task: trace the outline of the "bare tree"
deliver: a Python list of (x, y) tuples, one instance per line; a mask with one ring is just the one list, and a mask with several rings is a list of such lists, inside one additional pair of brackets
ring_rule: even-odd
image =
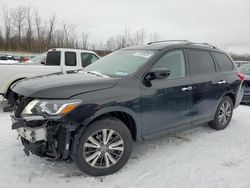
[(20, 6), (14, 9), (12, 9), (11, 14), (12, 16), (13, 26), (16, 30), (18, 39), (17, 44), (17, 49), (20, 49), (21, 47), (22, 31), (26, 15), (27, 7), (22, 7)]
[(99, 50), (103, 55), (115, 50), (125, 47), (133, 45), (143, 44), (146, 38), (151, 40), (152, 41), (158, 40), (159, 36), (155, 33), (151, 33), (148, 38), (147, 38), (145, 30), (141, 29), (131, 32), (130, 28), (126, 27), (121, 33), (108, 38), (108, 40), (99, 42), (97, 41), (89, 42), (89, 33), (83, 32), (79, 38), (73, 24), (66, 22), (60, 22), (60, 20), (57, 20), (55, 15), (53, 15), (47, 20), (43, 20), (39, 15), (38, 10), (27, 7), (20, 6), (13, 9), (9, 9), (4, 5), (2, 9), (3, 23), (3, 29), (0, 24), (0, 48), (7, 50), (23, 50), (37, 52), (47, 51), (49, 48), (58, 47), (65, 47), (76, 48), (80, 47), (86, 49)]
[(89, 43), (88, 41), (89, 37), (88, 33), (84, 32), (82, 34), (82, 48), (84, 49), (88, 49)]
[(139, 30), (134, 33), (131, 33), (129, 28), (125, 28), (123, 34), (118, 35), (114, 37), (109, 38), (106, 43), (106, 50), (113, 51), (122, 48), (130, 46), (135, 45), (143, 44), (146, 37), (146, 33), (144, 29)]
[(50, 18), (48, 27), (48, 31), (46, 39), (46, 47), (49, 48), (52, 46), (52, 44), (51, 46), (54, 35), (55, 26), (56, 18), (55, 14), (52, 14), (54, 15)]
[(64, 43), (64, 47), (70, 47), (74, 46), (75, 40), (75, 34), (76, 36), (74, 29), (75, 31), (75, 28), (73, 24), (70, 24), (66, 22), (64, 22), (63, 25), (64, 39), (65, 39)]
[(149, 38), (150, 43), (151, 42), (158, 41), (160, 37), (159, 36), (157, 33), (150, 33)]
[(100, 41), (98, 44), (97, 49), (100, 50), (105, 50), (105, 49), (103, 41)]
[(128, 41), (128, 45), (131, 46), (136, 45), (143, 44), (146, 37), (146, 33), (144, 29), (142, 29), (137, 31), (131, 36), (129, 36)]
[(4, 44), (4, 40), (2, 35), (2, 31), (0, 27), (0, 49), (3, 49)]
[(40, 32), (41, 26), (41, 18), (39, 16), (37, 8), (35, 11), (35, 18), (36, 30), (38, 38), (40, 38), (41, 34), (41, 30)]
[(9, 10), (6, 6), (3, 6), (3, 19), (4, 23), (5, 37), (5, 50), (9, 50), (10, 46), (11, 32), (11, 21), (12, 21)]
[(33, 32), (32, 25), (31, 10), (29, 6), (27, 9), (26, 16), (27, 26), (26, 33), (27, 47), (29, 48), (26, 48), (30, 51), (32, 51), (32, 42)]
[(37, 36), (36, 45), (37, 51), (41, 52), (42, 51), (46, 48), (45, 29), (46, 31), (46, 22), (43, 27), (42, 25), (42, 21), (40, 17), (37, 8), (35, 11), (35, 20), (36, 32)]

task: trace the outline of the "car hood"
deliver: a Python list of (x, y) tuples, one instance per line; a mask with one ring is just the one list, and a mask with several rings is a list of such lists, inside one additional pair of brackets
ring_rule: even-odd
[(83, 73), (60, 74), (55, 74), (43, 76), (35, 77), (23, 80), (16, 83), (11, 88), (14, 92), (24, 96), (37, 98), (56, 99), (65, 99), (78, 94), (99, 90), (110, 88), (114, 86), (118, 82), (118, 78), (109, 78)]

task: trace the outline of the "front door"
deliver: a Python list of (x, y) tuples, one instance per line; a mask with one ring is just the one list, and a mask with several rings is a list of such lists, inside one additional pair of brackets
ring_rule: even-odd
[(172, 50), (163, 55), (153, 66), (151, 70), (155, 68), (167, 68), (170, 70), (170, 74), (167, 78), (159, 80), (151, 80), (151, 86), (147, 86), (142, 83), (141, 86), (142, 98), (141, 96), (142, 118), (142, 134), (146, 137), (153, 134), (156, 134), (168, 129), (186, 124), (191, 124), (191, 115), (190, 110), (192, 107), (192, 82), (191, 78), (187, 77), (186, 70), (186, 64), (184, 52), (183, 50)]

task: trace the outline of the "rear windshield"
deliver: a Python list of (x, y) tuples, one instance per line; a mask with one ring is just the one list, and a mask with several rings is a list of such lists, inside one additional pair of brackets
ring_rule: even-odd
[(48, 52), (46, 61), (46, 65), (51, 66), (59, 66), (60, 64), (60, 60), (61, 52), (59, 51), (50, 51), (52, 52)]

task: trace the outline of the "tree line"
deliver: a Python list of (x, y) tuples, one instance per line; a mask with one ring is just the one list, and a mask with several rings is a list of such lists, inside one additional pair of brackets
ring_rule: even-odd
[[(54, 13), (47, 19), (42, 19), (38, 10), (27, 6), (20, 6), (13, 8), (9, 8), (3, 4), (0, 8), (0, 15), (2, 22), (0, 25), (0, 50), (9, 51), (44, 52), (51, 48), (58, 47), (88, 49), (96, 51), (101, 55), (104, 55), (112, 51), (122, 48), (130, 46), (142, 44), (146, 42), (146, 40), (155, 41), (159, 39), (159, 36), (155, 33), (147, 34), (144, 29), (140, 29), (132, 33), (129, 28), (125, 28), (122, 33), (111, 37), (104, 41), (94, 42), (90, 42), (89, 33), (83, 31), (80, 35), (75, 31), (76, 27), (71, 23), (59, 20)], [(233, 60), (243, 60), (250, 61), (250, 55), (238, 55), (232, 54)]]
[[(108, 40), (94, 43), (89, 41), (89, 34), (86, 32), (81, 33), (80, 36), (75, 30), (75, 26), (71, 23), (61, 21), (57, 18), (55, 14), (51, 15), (47, 20), (43, 20), (39, 14), (38, 10), (30, 7), (25, 6), (21, 6), (14, 8), (9, 8), (3, 5), (1, 8), (2, 15), (0, 15), (2, 20), (2, 25), (0, 25), (0, 50), (10, 51), (17, 51), (40, 52), (46, 51), (51, 48), (57, 47), (76, 48), (96, 50), (105, 51), (113, 51), (117, 49), (133, 45), (144, 44), (146, 37), (146, 33), (144, 29), (139, 30), (132, 33), (129, 28), (125, 28), (122, 33), (113, 37), (108, 38)], [(153, 40), (157, 40), (158, 36), (157, 34), (150, 34), (149, 37)]]
[(230, 54), (233, 60), (236, 61), (250, 61), (250, 55), (248, 54), (238, 55), (240, 54)]

